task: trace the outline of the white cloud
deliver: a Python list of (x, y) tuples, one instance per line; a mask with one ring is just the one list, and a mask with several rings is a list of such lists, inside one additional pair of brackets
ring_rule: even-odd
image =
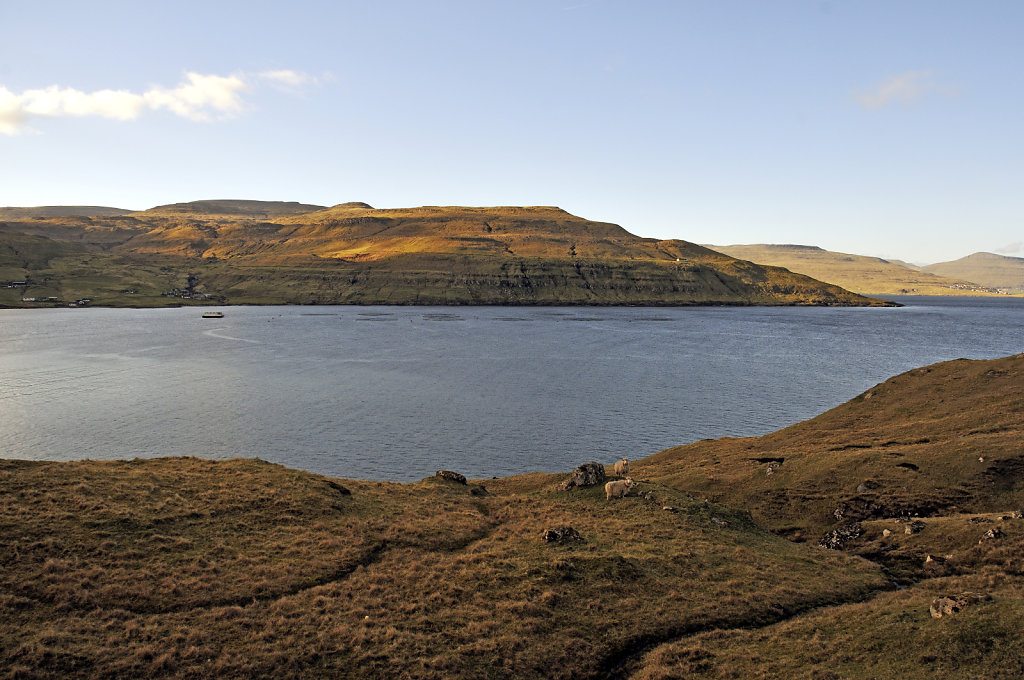
[(995, 250), (996, 253), (1007, 255), (1011, 255), (1024, 252), (1024, 242), (1018, 241), (1019, 242), (1014, 242)]
[(931, 93), (952, 94), (952, 88), (937, 85), (934, 81), (930, 69), (920, 71), (910, 71), (894, 76), (874, 89), (856, 94), (856, 100), (864, 109), (878, 109), (897, 104), (906, 105), (918, 100)]
[(241, 93), (251, 91), (249, 87), (240, 76), (221, 76), (190, 73), (186, 75), (188, 82), (179, 84), (175, 89), (152, 88), (142, 95), (148, 107), (154, 109), (167, 109), (180, 116), (194, 120), (210, 120), (211, 112), (227, 116), (235, 115), (241, 112), (243, 108)]
[(259, 74), (260, 78), (292, 87), (298, 87), (303, 85), (316, 84), (319, 80), (314, 76), (301, 72), (286, 69), (263, 72)]
[(252, 91), (252, 81), (267, 80), (295, 87), (318, 82), (317, 78), (293, 70), (277, 70), (250, 76), (244, 74), (225, 76), (185, 73), (185, 80), (172, 89), (156, 86), (142, 93), (108, 89), (89, 92), (55, 86), (15, 93), (0, 85), (0, 134), (13, 135), (23, 131), (31, 118), (94, 116), (119, 120), (133, 120), (147, 111), (166, 110), (190, 120), (203, 121), (240, 115), (245, 107), (243, 95)]

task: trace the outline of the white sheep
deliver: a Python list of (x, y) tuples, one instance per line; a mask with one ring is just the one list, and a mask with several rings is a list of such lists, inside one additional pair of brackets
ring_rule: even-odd
[(622, 477), (628, 475), (630, 468), (628, 459), (624, 457), (619, 461), (615, 462), (613, 467), (614, 473), (617, 477)]
[(613, 498), (624, 497), (635, 485), (632, 479), (628, 477), (624, 480), (613, 481), (606, 483), (605, 488), (607, 501)]

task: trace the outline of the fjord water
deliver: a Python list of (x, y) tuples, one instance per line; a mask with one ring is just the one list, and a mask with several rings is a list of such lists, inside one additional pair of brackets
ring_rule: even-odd
[(958, 357), (991, 358), (1024, 351), (1024, 301), (1018, 299), (900, 298), (904, 308), (764, 308), (230, 307), (224, 319), (203, 319), (199, 308), (157, 310), (69, 309), (0, 311), (0, 458), (60, 460), (190, 455), (213, 458), (256, 457), (319, 473), (365, 479), (416, 480), (444, 467), (478, 478), (532, 471), (564, 471), (582, 462), (644, 457), (666, 447), (711, 437), (758, 435), (812, 417), (851, 398), (888, 377), (917, 366)]

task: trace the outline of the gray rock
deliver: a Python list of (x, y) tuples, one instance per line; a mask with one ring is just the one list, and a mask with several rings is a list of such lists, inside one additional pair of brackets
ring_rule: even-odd
[(544, 531), (542, 537), (545, 542), (551, 543), (580, 542), (584, 540), (582, 536), (571, 526), (566, 525), (549, 528)]
[(918, 533), (924, 529), (926, 525), (923, 521), (917, 520), (913, 520), (908, 523), (904, 529), (904, 533), (908, 535), (912, 535)]
[(582, 488), (596, 486), (605, 483), (606, 477), (604, 466), (596, 462), (590, 462), (579, 466), (573, 470), (569, 479), (562, 483), (559, 488), (561, 490), (568, 490), (574, 488)]
[(947, 596), (935, 598), (930, 605), (930, 613), (933, 618), (940, 618), (944, 616), (948, 616), (958, 612), (971, 605), (989, 600), (990, 596), (983, 594), (968, 593), (952, 597)]
[(997, 527), (988, 530), (979, 541), (979, 544), (987, 540), (993, 540), (1002, 538), (1004, 535), (1001, 529)]
[(436, 476), (446, 480), (458, 483), (464, 485), (468, 484), (465, 476), (455, 472), (447, 470), (437, 470)]
[(838, 550), (843, 548), (846, 543), (859, 537), (863, 532), (863, 526), (859, 523), (855, 522), (840, 525), (827, 532), (819, 542), (819, 546), (830, 549)]

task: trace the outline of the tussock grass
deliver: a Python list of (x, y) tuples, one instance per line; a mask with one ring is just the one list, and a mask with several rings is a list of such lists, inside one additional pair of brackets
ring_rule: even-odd
[[(0, 461), (0, 667), (8, 677), (78, 677), (235, 678), (241, 677), (464, 678), (725, 678), (1020, 677), (1023, 658), (1017, 641), (1024, 611), (1024, 521), (1011, 512), (1024, 505), (1020, 443), (1024, 355), (997, 360), (949, 362), (908, 372), (813, 420), (761, 438), (698, 443), (632, 462), (635, 493), (607, 502), (602, 488), (557, 491), (565, 475), (535, 474), (463, 484), (432, 478), (412, 484), (335, 480), (255, 460), (209, 461), (193, 458), (63, 463)], [(813, 540), (826, 528), (855, 521), (862, 531), (839, 551), (819, 548)], [(932, 598), (968, 593), (983, 596), (964, 611), (936, 620), (928, 613)], [(544, 529), (571, 525), (585, 540), (547, 544)]]
[[(341, 481), (352, 493), (344, 496), (324, 478), (253, 460), (156, 459), (125, 462), (34, 463), (7, 461), (0, 464), (0, 525), (8, 546), (0, 570), (1, 666), (46, 677), (143, 675), (157, 677), (341, 676), (346, 677), (598, 677), (634, 650), (682, 630), (778, 620), (789, 612), (863, 596), (886, 585), (879, 569), (862, 560), (789, 543), (759, 528), (748, 516), (649, 482), (639, 486), (651, 498), (634, 496), (607, 503), (600, 488), (557, 493), (558, 476), (502, 480), (485, 495), (473, 495), (472, 488), (431, 478), (415, 485)], [(582, 543), (547, 544), (540, 538), (545, 527), (572, 524), (586, 538)]]

